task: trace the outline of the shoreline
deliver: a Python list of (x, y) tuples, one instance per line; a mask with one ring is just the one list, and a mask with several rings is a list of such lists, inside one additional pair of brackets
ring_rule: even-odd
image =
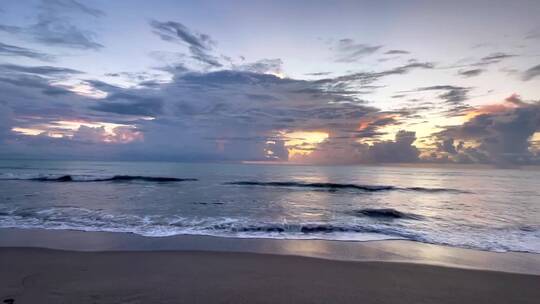
[(492, 252), (430, 244), (404, 240), (384, 240), (356, 242), (352, 241), (317, 240), (299, 240), (236, 238), (208, 236), (182, 235), (163, 237), (146, 237), (131, 233), (111, 232), (90, 232), (69, 230), (24, 229), (15, 228), (0, 228), (0, 249), (9, 248), (37, 248), (81, 252), (127, 252), (131, 251), (158, 252), (174, 251), (179, 252), (201, 252), (256, 253), (254, 254), (315, 258), (332, 261), (355, 262), (383, 262), (438, 266), (463, 269), (495, 271), (499, 272), (540, 275), (540, 254), (517, 252)]

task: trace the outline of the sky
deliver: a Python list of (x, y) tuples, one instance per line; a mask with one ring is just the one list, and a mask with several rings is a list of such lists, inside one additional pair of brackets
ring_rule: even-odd
[(315, 164), (408, 163), (446, 163), (512, 165), (540, 165), (540, 1), (497, 1), (209, 1), (5, 0), (0, 3), (0, 158), (265, 162)]

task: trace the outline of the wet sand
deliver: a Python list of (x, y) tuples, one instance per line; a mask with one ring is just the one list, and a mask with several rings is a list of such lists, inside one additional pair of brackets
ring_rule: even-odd
[(391, 262), (350, 262), (301, 257), (246, 253), (179, 251), (80, 252), (33, 248), (0, 248), (0, 294), (2, 302), (13, 298), (14, 303), (535, 303), (540, 297), (540, 276)]
[(318, 240), (288, 240), (278, 239), (228, 238), (208, 236), (180, 235), (165, 237), (146, 237), (129, 233), (107, 232), (88, 232), (67, 230), (24, 229), (9, 228), (0, 230), (0, 247), (24, 247), (45, 248), (76, 251), (191, 251), (238, 252), (311, 257), (334, 260), (351, 261), (371, 261), (400, 262), (422, 264), (460, 268), (467, 268), (497, 271), (540, 275), (540, 254), (509, 252), (503, 253), (482, 251), (400, 240), (357, 242)]

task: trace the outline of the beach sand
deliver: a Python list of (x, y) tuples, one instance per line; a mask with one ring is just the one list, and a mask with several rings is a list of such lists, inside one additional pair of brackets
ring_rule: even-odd
[(334, 303), (536, 303), (540, 297), (540, 255), (525, 253), (497, 253), (404, 241), (351, 242), (314, 240), (243, 239), (200, 236), (147, 237), (126, 233), (31, 229), (0, 229), (0, 303)]
[(0, 301), (16, 303), (536, 303), (540, 297), (540, 276), (499, 272), (391, 262), (369, 262), (337, 261), (305, 257), (247, 253), (188, 251), (130, 251), (88, 252), (68, 251), (34, 248), (5, 248), (0, 248)]

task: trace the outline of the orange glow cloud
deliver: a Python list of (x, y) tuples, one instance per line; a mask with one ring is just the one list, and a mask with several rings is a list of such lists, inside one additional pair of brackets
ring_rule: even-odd
[[(371, 128), (385, 134), (380, 137), (380, 139), (387, 140), (392, 140), (397, 132), (400, 130), (400, 126), (396, 122), (400, 116), (395, 114), (380, 113), (375, 115), (365, 117), (361, 119), (358, 125), (357, 131), (363, 131), (367, 130)], [(359, 139), (358, 142), (372, 144), (378, 140), (370, 137), (368, 138)]]
[(535, 151), (539, 151), (540, 153), (540, 132), (535, 132), (537, 133), (534, 133), (530, 140), (530, 145), (531, 143), (530, 150)]
[(311, 154), (318, 144), (322, 143), (324, 141), (329, 137), (328, 133), (321, 131), (293, 131), (295, 132), (283, 133), (281, 134), (285, 141), (285, 146), (288, 150), (289, 154), (289, 159), (293, 158), (297, 156), (305, 156)]
[(357, 131), (361, 131), (366, 129), (375, 123), (382, 120), (389, 119), (395, 119), (399, 118), (399, 115), (393, 114), (379, 114), (377, 115), (369, 116), (361, 119), (358, 126)]
[(25, 135), (32, 136), (36, 136), (46, 131), (40, 129), (28, 128), (15, 127), (11, 129), (14, 132), (19, 133)]
[(122, 126), (114, 129), (114, 136), (112, 136), (108, 137), (109, 142), (116, 143), (128, 143), (136, 141), (141, 141), (145, 138), (144, 137), (142, 132), (138, 131), (133, 127), (129, 126)]
[(48, 124), (29, 127), (30, 128), (16, 127), (12, 128), (12, 131), (23, 135), (32, 136), (36, 136), (41, 135), (56, 138), (76, 138), (95, 142), (114, 143), (126, 143), (143, 140), (143, 133), (137, 130), (136, 126), (102, 122), (91, 122), (79, 120), (64, 120), (60, 121), (54, 121)]
[(465, 116), (466, 120), (469, 120), (479, 115), (486, 114), (501, 113), (512, 109), (519, 108), (523, 104), (517, 94), (514, 94), (509, 97), (505, 99), (502, 103), (492, 104), (487, 105), (472, 109)]

